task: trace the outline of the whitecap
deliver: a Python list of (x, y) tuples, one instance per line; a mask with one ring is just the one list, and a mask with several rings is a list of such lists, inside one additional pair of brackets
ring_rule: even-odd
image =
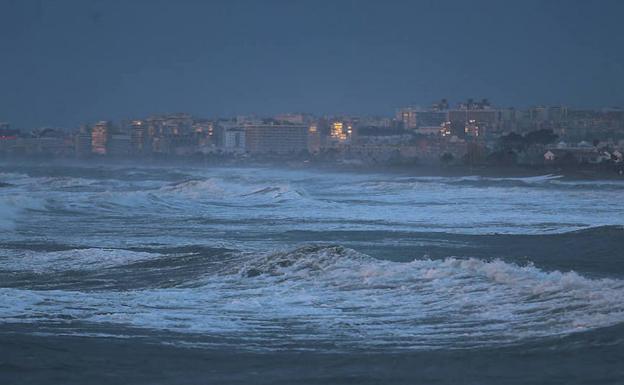
[(624, 282), (616, 279), (590, 279), (573, 272), (544, 271), (530, 264), (523, 266), (496, 260), (449, 258), (442, 260), (418, 259), (405, 263), (378, 260), (351, 250), (337, 247), (307, 247), (291, 251), (261, 254), (245, 253), (228, 260), (216, 273), (212, 271), (197, 281), (179, 287), (122, 291), (96, 291), (87, 293), (71, 291), (32, 291), (20, 289), (0, 289), (0, 298), (9, 298), (0, 309), (0, 319), (4, 322), (33, 322), (56, 319), (61, 315), (89, 322), (123, 325), (204, 335), (235, 337), (240, 345), (282, 346), (309, 341), (319, 341), (342, 347), (413, 349), (458, 348), (518, 343), (528, 339), (558, 336), (624, 323)]

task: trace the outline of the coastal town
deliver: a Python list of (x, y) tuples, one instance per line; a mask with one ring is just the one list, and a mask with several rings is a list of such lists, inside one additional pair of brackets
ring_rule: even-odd
[(525, 166), (530, 167), (553, 166), (570, 168), (591, 166), (622, 175), (624, 147), (624, 108), (580, 109), (561, 106), (540, 106), (524, 109), (495, 107), (488, 99), (468, 100), (455, 104), (443, 99), (425, 107), (413, 106), (398, 108), (393, 116), (317, 116), (306, 113), (285, 113), (268, 117), (248, 116), (207, 119), (184, 113), (163, 114), (114, 122), (105, 120), (85, 124), (75, 128), (49, 127), (30, 129), (12, 127), (10, 123), (0, 123), (0, 159), (49, 158), (94, 160), (101, 159), (196, 159), (239, 162), (265, 160), (314, 162), (358, 166), (416, 165)]

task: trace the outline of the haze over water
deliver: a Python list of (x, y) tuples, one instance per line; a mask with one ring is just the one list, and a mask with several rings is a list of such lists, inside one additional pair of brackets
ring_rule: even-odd
[[(431, 361), (433, 379), (447, 380), (443, 365), (463, 371), (458, 356), (491, 362), (491, 354), (501, 357), (495, 366), (504, 371), (515, 355), (533, 351), (535, 365), (555, 369), (595, 360), (585, 377), (600, 382), (624, 378), (614, 362), (623, 355), (624, 289), (623, 181), (573, 181), (556, 175), (520, 178), (454, 177), (421, 177), (382, 173), (363, 174), (248, 168), (4, 165), (0, 169), (0, 227), (0, 329), (4, 355), (12, 345), (16, 355), (42, 353), (23, 351), (23, 341), (33, 338), (60, 348), (64, 354), (44, 358), (51, 368), (63, 361), (69, 373), (96, 369), (80, 361), (93, 350), (117, 352), (117, 344), (126, 344), (152, 360), (145, 367), (164, 365), (180, 353), (211, 358), (203, 369), (193, 366), (177, 380), (258, 381), (252, 373), (274, 373), (259, 379), (272, 382), (323, 378), (305, 371), (333, 360), (337, 366), (328, 381), (373, 380), (369, 368), (376, 365), (382, 378), (410, 382), (423, 375), (416, 362)], [(249, 354), (236, 380), (215, 357), (229, 354)], [(492, 377), (477, 377), (482, 384), (520, 377), (524, 373), (508, 371)], [(306, 369), (278, 363), (287, 354), (297, 355), (310, 364)], [(18, 379), (19, 369), (9, 367), (0, 377)], [(130, 366), (134, 358), (119, 353)], [(349, 365), (336, 363), (352, 356)], [(148, 382), (156, 378), (137, 377)]]

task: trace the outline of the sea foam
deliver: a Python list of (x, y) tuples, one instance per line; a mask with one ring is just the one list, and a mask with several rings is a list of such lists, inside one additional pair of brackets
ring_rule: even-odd
[(624, 281), (615, 279), (590, 279), (573, 272), (544, 271), (530, 264), (522, 266), (497, 260), (450, 258), (441, 260), (417, 259), (407, 263), (378, 260), (343, 247), (309, 246), (295, 250), (262, 254), (244, 253), (228, 260), (195, 281), (177, 287), (123, 291), (32, 291), (20, 289), (0, 289), (0, 298), (12, 298), (0, 308), (0, 319), (5, 322), (57, 321), (64, 316), (88, 322), (121, 324), (130, 326), (211, 336), (235, 337), (252, 346), (260, 345), (282, 348), (312, 340), (340, 347), (407, 349), (460, 348), (516, 343), (529, 339), (557, 336), (624, 323)]

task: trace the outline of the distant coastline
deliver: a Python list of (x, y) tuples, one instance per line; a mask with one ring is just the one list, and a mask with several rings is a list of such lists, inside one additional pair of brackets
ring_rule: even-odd
[[(448, 165), (440, 165), (415, 163), (407, 164), (359, 164), (313, 160), (308, 159), (296, 160), (285, 158), (265, 159), (232, 157), (214, 158), (186, 157), (161, 157), (134, 159), (130, 158), (99, 158), (81, 159), (21, 157), (10, 159), (0, 159), (0, 163), (19, 166), (45, 163), (54, 166), (64, 166), (82, 167), (86, 166), (105, 167), (109, 166), (124, 167), (164, 167), (168, 166), (175, 167), (189, 166), (194, 167), (256, 167), (298, 170), (310, 169), (329, 172), (380, 173), (388, 173), (405, 176), (428, 177), (457, 177), (476, 176), (496, 178), (518, 178), (548, 175), (560, 176), (565, 179), (574, 180), (624, 180), (624, 165), (584, 164), (565, 167), (550, 165), (489, 165), (485, 164), (473, 165), (458, 164)], [(0, 179), (0, 187), (5, 186)]]

